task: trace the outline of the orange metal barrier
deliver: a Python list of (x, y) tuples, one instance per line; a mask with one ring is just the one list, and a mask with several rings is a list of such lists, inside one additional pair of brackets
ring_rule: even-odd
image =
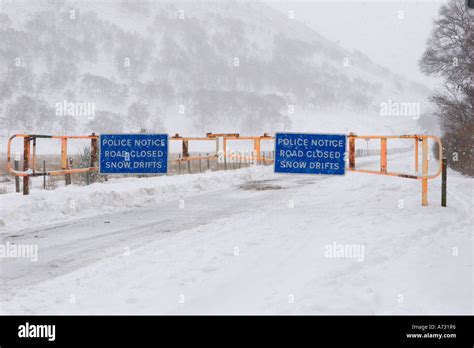
[[(61, 136), (43, 135), (21, 134), (15, 134), (9, 138), (7, 148), (7, 170), (11, 173), (17, 176), (23, 177), (23, 194), (29, 194), (29, 176), (43, 176), (66, 175), (66, 182), (70, 182), (70, 174), (75, 173), (82, 173), (86, 172), (97, 171), (96, 162), (97, 164), (97, 144), (98, 136), (94, 134), (87, 136)], [(42, 139), (60, 139), (61, 143), (61, 170), (44, 171), (36, 171), (36, 140), (41, 138)], [(91, 139), (91, 166), (84, 168), (69, 168), (67, 152), (68, 139)], [(11, 142), (18, 137), (23, 138), (23, 171), (16, 170), (11, 167)], [(31, 144), (33, 148), (32, 155), (31, 152)]]
[[(169, 138), (169, 140), (174, 141), (182, 141), (182, 158), (177, 159), (178, 162), (183, 161), (191, 161), (195, 160), (204, 159), (195, 156), (191, 157), (189, 154), (189, 141), (214, 141), (216, 144), (216, 152), (218, 152), (219, 142), (219, 138), (211, 133), (207, 133), (205, 137), (181, 137), (177, 132), (175, 135)], [(211, 157), (216, 157), (214, 156), (208, 156)]]
[[(216, 154), (219, 153), (219, 139), (223, 138), (223, 152), (224, 158), (234, 158), (248, 160), (255, 160), (265, 162), (273, 161), (273, 159), (269, 159), (261, 156), (261, 140), (270, 140), (275, 138), (265, 133), (261, 136), (242, 136), (238, 133), (206, 133), (206, 137), (181, 137), (178, 133), (168, 139), (173, 140), (182, 141), (182, 157), (175, 160), (180, 162), (185, 161), (190, 161), (206, 159), (207, 157), (200, 157), (196, 156), (192, 157), (189, 154), (189, 141), (216, 141)], [(227, 142), (230, 140), (252, 140), (254, 145), (254, 152), (253, 156), (244, 156), (232, 154), (229, 154), (227, 150)], [(215, 155), (208, 157), (217, 157)]]
[[(8, 171), (15, 175), (25, 177), (29, 176), (58, 175), (96, 171), (97, 167), (93, 166), (84, 168), (75, 168), (73, 169), (69, 168), (68, 162), (67, 149), (68, 139), (91, 139), (91, 149), (92, 147), (91, 156), (95, 157), (93, 161), (95, 164), (97, 161), (97, 141), (98, 137), (94, 134), (89, 136), (62, 136), (40, 135), (18, 134), (10, 136), (7, 147), (7, 167)], [(53, 139), (60, 139), (61, 143), (61, 170), (45, 171), (36, 171), (36, 138)], [(24, 164), (23, 171), (17, 171), (11, 167), (11, 143), (15, 137), (24, 137), (24, 153), (23, 158)], [(33, 146), (33, 153), (31, 157), (31, 142)]]
[[(376, 136), (378, 135), (359, 136), (352, 133), (348, 134), (348, 149), (349, 154), (348, 167), (349, 171), (401, 177), (422, 180), (422, 206), (428, 205), (427, 195), (428, 191), (428, 180), (438, 177), (445, 170), (446, 160), (442, 161), (443, 157), (443, 147), (440, 139), (436, 136), (424, 135)], [(29, 176), (43, 176), (66, 175), (66, 182), (70, 181), (70, 174), (97, 171), (98, 153), (98, 135), (93, 134), (85, 136), (59, 136), (45, 135), (15, 134), (9, 138), (7, 152), (7, 168), (9, 172), (19, 177), (23, 177), (23, 194), (29, 194)], [(208, 160), (217, 157), (219, 152), (219, 139), (223, 138), (223, 150), (224, 158), (235, 158), (256, 161), (261, 163), (271, 162), (275, 160), (261, 155), (261, 141), (275, 139), (266, 133), (261, 136), (241, 136), (237, 133), (223, 133), (219, 134), (207, 133), (205, 137), (182, 137), (177, 134), (169, 139), (173, 141), (182, 141), (182, 157), (175, 160), (178, 164), (184, 161), (194, 161)], [(418, 174), (418, 164), (419, 142), (421, 142), (422, 160), (422, 174), (418, 175), (390, 172), (387, 159), (387, 145), (389, 139), (414, 139), (415, 170)], [(61, 139), (61, 170), (41, 171), (36, 171), (36, 142), (38, 138)], [(356, 158), (355, 143), (356, 139), (380, 139), (380, 171), (373, 170), (355, 169)], [(91, 159), (89, 167), (81, 168), (69, 168), (67, 149), (68, 139), (90, 139), (91, 145)], [(209, 156), (189, 156), (189, 141), (214, 141), (216, 145), (216, 154)], [(245, 156), (227, 153), (227, 142), (236, 140), (253, 140), (253, 156)], [(23, 171), (17, 170), (11, 167), (11, 142), (18, 137), (23, 138), (24, 149), (23, 154)], [(438, 143), (438, 147), (440, 163), (439, 167), (435, 174), (428, 175), (428, 139), (432, 139)], [(444, 198), (444, 207), (446, 196), (445, 184), (442, 194)], [(33, 145), (33, 150), (31, 155), (31, 145)]]
[[(348, 134), (349, 148), (349, 164), (347, 169), (351, 171), (392, 176), (422, 180), (422, 205), (427, 207), (428, 203), (427, 195), (428, 191), (428, 180), (436, 178), (441, 174), (442, 170), (443, 146), (439, 137), (428, 135), (415, 135), (385, 136), (358, 136), (352, 133)], [(388, 139), (414, 139), (415, 165), (415, 171), (418, 172), (418, 142), (422, 142), (422, 175), (415, 175), (392, 172), (388, 172), (387, 159), (387, 145)], [(380, 171), (357, 169), (355, 167), (355, 139), (380, 139), (381, 143), (380, 155)], [(432, 175), (428, 175), (428, 139), (432, 139), (438, 143), (439, 165), (437, 172)]]
[[(271, 140), (275, 138), (267, 134), (269, 133), (265, 133), (261, 136), (245, 136), (243, 137), (238, 135), (236, 136), (231, 135), (223, 136), (223, 150), (225, 158), (234, 158), (248, 160), (254, 160), (264, 162), (272, 162), (274, 159), (269, 159), (261, 156), (261, 140)], [(239, 140), (237, 141), (245, 140), (249, 140), (253, 141), (253, 156), (243, 156), (239, 155), (227, 154), (227, 142), (230, 140)]]

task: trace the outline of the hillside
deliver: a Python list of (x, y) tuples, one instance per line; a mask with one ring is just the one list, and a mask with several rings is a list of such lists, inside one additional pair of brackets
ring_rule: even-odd
[[(201, 134), (207, 131), (237, 131), (254, 134), (315, 126), (329, 130), (346, 128), (356, 130), (366, 124), (373, 130), (410, 121), (408, 129), (417, 127), (413, 119), (380, 118), (380, 104), (389, 100), (420, 103), (423, 112), (428, 91), (425, 87), (407, 80), (374, 63), (360, 52), (351, 52), (328, 40), (309, 28), (262, 3), (246, 2), (63, 2), (37, 1), (3, 2), (0, 20), (0, 115), (4, 135), (19, 131), (54, 133), (77, 133), (145, 130), (194, 133)], [(68, 113), (57, 108), (69, 102), (93, 105), (85, 115), (76, 109)]]

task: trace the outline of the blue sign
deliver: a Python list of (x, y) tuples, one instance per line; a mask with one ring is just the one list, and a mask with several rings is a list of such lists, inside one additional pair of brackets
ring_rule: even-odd
[(168, 164), (168, 134), (100, 134), (100, 149), (99, 172), (102, 174), (145, 174), (166, 173)]
[(275, 164), (274, 171), (278, 173), (324, 174), (331, 175), (345, 175), (345, 169), (346, 135), (338, 134), (315, 134), (293, 133), (277, 133), (275, 139)]

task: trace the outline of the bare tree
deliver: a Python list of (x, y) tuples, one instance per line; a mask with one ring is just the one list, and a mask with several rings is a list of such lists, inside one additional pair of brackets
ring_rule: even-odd
[[(442, 6), (439, 11), (439, 17), (434, 23), (434, 29), (427, 43), (427, 47), (419, 63), (421, 71), (426, 74), (443, 78), (445, 83), (442, 89), (436, 91), (431, 99), (437, 107), (437, 115), (440, 119), (441, 126), (444, 133), (443, 138), (444, 147), (450, 156), (451, 167), (465, 174), (474, 175), (473, 166), (473, 154), (471, 149), (473, 137), (474, 123), (474, 115), (473, 110), (474, 94), (472, 82), (474, 47), (474, 39), (473, 30), (474, 20), (468, 13), (464, 0), (453, 0)], [(466, 130), (470, 130), (471, 132), (466, 134)]]

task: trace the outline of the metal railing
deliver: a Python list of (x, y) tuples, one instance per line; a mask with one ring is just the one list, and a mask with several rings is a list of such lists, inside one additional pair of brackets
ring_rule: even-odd
[[(427, 196), (428, 192), (428, 180), (438, 177), (443, 172), (443, 146), (439, 137), (428, 135), (415, 135), (385, 136), (372, 135), (364, 136), (359, 136), (352, 133), (348, 134), (349, 146), (349, 160), (348, 169), (349, 171), (384, 175), (422, 180), (422, 205), (424, 206), (428, 205), (428, 200)], [(422, 175), (416, 175), (394, 172), (390, 172), (388, 169), (387, 156), (387, 145), (388, 139), (414, 139), (414, 154), (415, 172), (418, 173), (419, 165), (419, 142), (421, 142), (422, 154)], [(355, 167), (356, 160), (355, 159), (355, 139), (380, 139), (380, 170), (378, 171), (373, 170), (357, 169)], [(428, 139), (432, 139), (438, 143), (438, 155), (440, 160), (438, 169), (435, 174), (429, 175), (428, 172)], [(445, 196), (445, 192), (441, 194)]]
[[(428, 205), (428, 180), (433, 179), (443, 173), (442, 198), (442, 205), (446, 206), (446, 161), (443, 157), (443, 147), (441, 141), (438, 137), (430, 135), (401, 135), (397, 136), (357, 135), (351, 132), (348, 136), (348, 147), (349, 157), (347, 171), (367, 173), (422, 180), (422, 206)], [(56, 136), (50, 135), (16, 134), (9, 138), (7, 150), (7, 170), (12, 174), (23, 179), (23, 194), (29, 194), (29, 177), (65, 175), (66, 185), (70, 184), (70, 174), (98, 172), (98, 135), (92, 133), (91, 135), (81, 136)], [(181, 163), (187, 162), (190, 173), (190, 162), (199, 160), (199, 167), (201, 172), (201, 161), (206, 159), (208, 169), (210, 168), (209, 160), (219, 158), (219, 152), (223, 154), (224, 169), (227, 169), (227, 160), (252, 161), (256, 164), (264, 164), (273, 162), (274, 158), (262, 156), (261, 141), (275, 139), (266, 133), (261, 136), (242, 136), (238, 133), (221, 133), (217, 134), (207, 133), (205, 137), (181, 137), (178, 133), (168, 139), (182, 142), (182, 152), (177, 159), (170, 160), (177, 163), (179, 173), (181, 173)], [(416, 175), (405, 173), (393, 172), (389, 170), (387, 155), (387, 144), (390, 139), (414, 139), (414, 162)], [(61, 143), (61, 170), (47, 170), (44, 166), (42, 171), (36, 170), (36, 139), (59, 139)], [(380, 170), (356, 169), (356, 154), (355, 143), (356, 139), (380, 139), (380, 151), (376, 154), (380, 154)], [(69, 139), (90, 139), (90, 166), (81, 168), (72, 168), (68, 160), (67, 148)], [(214, 141), (216, 145), (216, 153), (212, 155), (200, 156), (190, 156), (189, 147), (189, 141)], [(23, 170), (11, 166), (11, 143), (16, 138), (23, 138)], [(439, 166), (435, 174), (428, 174), (428, 139), (436, 141), (438, 145)], [(228, 153), (228, 141), (253, 141), (253, 150), (251, 156)], [(418, 174), (419, 164), (419, 145), (420, 141), (422, 158), (421, 164), (422, 170), (420, 175)], [(219, 147), (221, 140), (223, 148), (222, 152)], [(15, 160), (15, 164), (20, 163)]]
[[(9, 138), (7, 148), (7, 170), (16, 176), (23, 177), (23, 194), (29, 194), (29, 178), (37, 176), (46, 176), (65, 175), (67, 185), (71, 183), (70, 175), (74, 173), (85, 173), (99, 170), (96, 166), (97, 160), (97, 144), (98, 136), (93, 133), (91, 135), (85, 136), (59, 136), (47, 135), (25, 134), (15, 134)], [(47, 171), (44, 167), (42, 172), (36, 169), (36, 143), (37, 139), (59, 139), (61, 144), (61, 170), (53, 170)], [(67, 148), (69, 139), (91, 139), (91, 162), (89, 167), (81, 168), (70, 168), (70, 164), (68, 160)], [(12, 168), (11, 163), (11, 144), (14, 139), (19, 137), (23, 138), (23, 170), (18, 170), (18, 168)]]

